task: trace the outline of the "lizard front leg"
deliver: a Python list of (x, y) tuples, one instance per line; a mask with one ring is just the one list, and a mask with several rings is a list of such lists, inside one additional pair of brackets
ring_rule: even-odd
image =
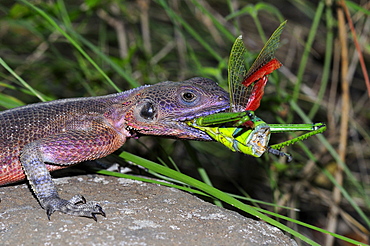
[(49, 219), (51, 214), (56, 211), (60, 211), (64, 213), (76, 216), (92, 217), (96, 221), (95, 213), (105, 215), (100, 205), (92, 202), (85, 203), (85, 199), (81, 195), (77, 195), (68, 201), (60, 198), (45, 163), (51, 164), (64, 165), (66, 166), (87, 160), (91, 160), (103, 157), (111, 153), (124, 144), (126, 137), (102, 123), (95, 122), (89, 130), (71, 130), (43, 138), (25, 145), (20, 156), (20, 160), (27, 178), (35, 194), (41, 205), (46, 211)]

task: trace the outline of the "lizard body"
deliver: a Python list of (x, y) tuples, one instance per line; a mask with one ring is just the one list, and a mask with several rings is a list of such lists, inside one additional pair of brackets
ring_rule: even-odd
[(120, 93), (105, 96), (71, 99), (62, 99), (49, 102), (32, 104), (0, 112), (0, 185), (4, 185), (27, 179), (41, 205), (47, 212), (48, 218), (55, 211), (60, 211), (67, 214), (90, 217), (96, 219), (95, 214), (105, 215), (101, 207), (91, 202), (85, 203), (84, 198), (78, 194), (69, 200), (60, 199), (49, 172), (58, 169), (64, 168), (83, 161), (101, 158), (110, 154), (122, 146), (128, 138), (143, 135), (154, 135), (197, 140), (213, 140), (205, 133), (189, 126), (183, 121), (226, 110), (229, 104), (228, 93), (211, 80), (203, 78), (194, 78), (183, 82), (163, 82), (149, 86), (144, 86)]

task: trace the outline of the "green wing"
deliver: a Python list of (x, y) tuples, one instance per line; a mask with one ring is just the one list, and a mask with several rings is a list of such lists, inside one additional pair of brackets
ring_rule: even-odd
[(245, 56), (246, 50), (242, 38), (241, 34), (235, 41), (232, 47), (229, 59), (228, 66), (228, 79), (230, 98), (230, 107), (231, 111), (235, 112), (239, 112), (244, 111), (246, 105), (251, 91), (250, 88), (244, 86), (241, 82), (246, 75), (247, 71), (245, 65)]

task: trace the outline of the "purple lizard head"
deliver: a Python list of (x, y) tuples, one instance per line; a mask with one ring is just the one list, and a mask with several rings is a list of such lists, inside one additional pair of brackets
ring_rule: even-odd
[(145, 87), (137, 91), (131, 98), (132, 105), (126, 112), (125, 117), (126, 129), (135, 134), (156, 135), (187, 139), (204, 140), (211, 140), (211, 138), (204, 132), (189, 126), (184, 122), (200, 116), (204, 116), (222, 111), (224, 111), (229, 108), (229, 96), (227, 92), (220, 87), (212, 80), (204, 78), (197, 77), (181, 82), (174, 82), (168, 81)]

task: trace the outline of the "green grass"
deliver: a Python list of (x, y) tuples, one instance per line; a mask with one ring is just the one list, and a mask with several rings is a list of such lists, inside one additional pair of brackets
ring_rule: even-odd
[[(349, 58), (350, 95), (353, 100), (345, 102), (350, 106), (350, 112), (342, 115), (340, 105), (343, 100), (340, 75), (340, 53), (337, 30), (340, 24), (333, 6), (326, 6), (323, 0), (316, 5), (308, 1), (271, 1), (246, 3), (237, 0), (239, 6), (235, 9), (232, 1), (167, 1), (161, 0), (146, 2), (147, 6), (139, 6), (136, 1), (66, 1), (58, 0), (54, 4), (19, 1), (15, 3), (0, 3), (0, 24), (2, 28), (0, 47), (0, 77), (0, 106), (5, 109), (39, 101), (73, 97), (101, 95), (166, 80), (177, 81), (196, 76), (204, 76), (218, 81), (221, 86), (227, 88), (227, 61), (232, 44), (237, 36), (242, 33), (247, 45), (251, 64), (268, 37), (282, 20), (289, 20), (281, 38), (281, 47), (275, 55), (285, 66), (272, 75), (257, 115), (269, 123), (298, 123), (327, 122), (328, 130), (322, 135), (310, 138), (285, 150), (293, 155), (294, 161), (288, 164), (277, 158), (266, 155), (258, 159), (231, 152), (219, 143), (185, 142), (147, 137), (126, 143), (120, 157), (149, 169), (151, 174), (174, 182), (178, 188), (209, 197), (218, 205), (232, 205), (237, 210), (260, 218), (290, 233), (297, 239), (312, 245), (323, 244), (318, 239), (305, 237), (301, 226), (329, 234), (314, 225), (320, 221), (329, 224), (328, 213), (334, 205), (332, 195), (334, 189), (338, 189), (342, 197), (341, 208), (343, 220), (357, 228), (357, 234), (365, 235), (370, 227), (369, 161), (370, 127), (369, 101), (363, 78), (356, 59)], [(363, 26), (370, 13), (361, 5), (347, 1), (352, 15), (356, 12), (356, 24), (358, 38), (369, 36)], [(347, 140), (344, 160), (338, 148), (343, 133)], [(290, 138), (288, 134), (277, 134), (272, 137), (272, 142), (280, 142)], [(340, 129), (341, 120), (349, 123), (348, 132)], [(357, 244), (341, 235), (329, 233), (334, 237)], [(338, 170), (344, 174), (344, 182), (337, 180)], [(369, 44), (363, 43), (363, 51), (369, 52)], [(307, 210), (310, 205), (320, 213)], [(353, 51), (353, 42), (349, 42), (349, 51)], [(149, 19), (149, 26), (144, 25)], [(153, 162), (160, 162), (164, 167)]]

